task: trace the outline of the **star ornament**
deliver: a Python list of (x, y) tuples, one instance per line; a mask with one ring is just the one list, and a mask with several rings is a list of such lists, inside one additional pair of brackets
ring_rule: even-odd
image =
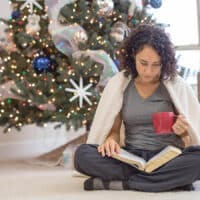
[(39, 0), (16, 0), (19, 1), (25, 1), (25, 3), (19, 8), (22, 10), (29, 5), (31, 13), (33, 13), (33, 7), (35, 6), (39, 8), (40, 9), (42, 9), (42, 7), (37, 1)]
[(84, 100), (90, 105), (92, 105), (92, 103), (88, 97), (86, 96), (92, 96), (92, 93), (87, 91), (92, 85), (93, 84), (89, 84), (84, 87), (83, 84), (83, 79), (84, 78), (80, 77), (79, 84), (79, 86), (77, 85), (75, 81), (71, 79), (69, 80), (70, 82), (74, 87), (74, 89), (72, 88), (65, 88), (65, 91), (69, 92), (74, 93), (74, 96), (68, 100), (71, 102), (78, 98), (79, 98), (79, 107), (82, 108), (83, 106), (83, 100)]

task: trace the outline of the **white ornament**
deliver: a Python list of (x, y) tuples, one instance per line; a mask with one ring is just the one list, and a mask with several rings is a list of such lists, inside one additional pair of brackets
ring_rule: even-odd
[(90, 105), (92, 105), (92, 103), (88, 97), (86, 96), (92, 96), (92, 93), (91, 92), (87, 92), (87, 91), (92, 85), (93, 84), (89, 84), (84, 87), (83, 86), (83, 79), (84, 78), (80, 77), (79, 84), (79, 86), (76, 84), (74, 80), (70, 79), (70, 83), (74, 86), (75, 89), (71, 88), (65, 88), (65, 91), (73, 93), (75, 93), (75, 94), (72, 98), (71, 97), (69, 101), (71, 102), (75, 100), (77, 98), (79, 98), (79, 107), (82, 108), (83, 106), (83, 99)]
[(25, 1), (25, 3), (19, 8), (22, 10), (27, 6), (29, 5), (30, 9), (30, 12), (33, 13), (33, 7), (35, 6), (42, 10), (42, 6), (37, 2), (39, 0), (16, 0), (19, 1)]
[(35, 34), (36, 32), (40, 31), (41, 28), (39, 24), (40, 18), (40, 16), (35, 14), (31, 15), (29, 15), (28, 18), (28, 24), (26, 25), (26, 29), (27, 33), (31, 34)]

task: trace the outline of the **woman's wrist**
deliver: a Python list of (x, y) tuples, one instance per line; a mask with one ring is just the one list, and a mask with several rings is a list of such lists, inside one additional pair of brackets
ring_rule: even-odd
[(119, 142), (119, 138), (116, 134), (112, 134), (108, 136), (107, 139), (112, 139), (116, 141), (117, 142)]

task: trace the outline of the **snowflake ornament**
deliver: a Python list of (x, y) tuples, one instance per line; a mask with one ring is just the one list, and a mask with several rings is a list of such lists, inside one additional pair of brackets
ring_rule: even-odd
[(33, 7), (35, 6), (42, 10), (42, 6), (37, 2), (39, 0), (16, 0), (19, 1), (25, 1), (25, 3), (19, 8), (22, 10), (28, 5), (29, 5), (31, 13), (33, 13)]
[(92, 93), (91, 92), (87, 92), (87, 91), (92, 85), (93, 84), (89, 84), (84, 87), (83, 86), (83, 79), (84, 78), (80, 77), (79, 84), (79, 86), (76, 84), (74, 80), (70, 79), (70, 83), (74, 86), (74, 90), (73, 88), (65, 88), (65, 91), (73, 93), (75, 93), (73, 97), (68, 100), (71, 102), (75, 100), (77, 98), (79, 98), (79, 107), (82, 108), (83, 106), (83, 99), (90, 105), (92, 105), (92, 103), (88, 97), (86, 96), (92, 96)]

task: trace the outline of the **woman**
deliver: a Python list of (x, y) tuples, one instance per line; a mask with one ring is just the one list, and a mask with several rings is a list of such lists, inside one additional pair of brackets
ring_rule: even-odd
[[(122, 70), (111, 79), (105, 88), (96, 111), (92, 126), (88, 137), (87, 144), (83, 144), (76, 150), (74, 163), (76, 170), (92, 177), (84, 181), (84, 190), (108, 189), (125, 190), (137, 190), (151, 192), (157, 192), (166, 191), (179, 188), (189, 190), (193, 188), (192, 183), (200, 178), (200, 106), (192, 90), (181, 77), (177, 75), (175, 54), (172, 43), (164, 31), (154, 26), (148, 25), (140, 25), (126, 40), (122, 49)], [(111, 158), (112, 154), (119, 153), (121, 146), (130, 152), (138, 155), (148, 160), (168, 145), (172, 145), (184, 149), (182, 154), (151, 173), (147, 173), (139, 170), (127, 164)], [(177, 118), (172, 128), (174, 134), (156, 135), (154, 132), (151, 115), (155, 112), (161, 112), (166, 111), (177, 113)]]

